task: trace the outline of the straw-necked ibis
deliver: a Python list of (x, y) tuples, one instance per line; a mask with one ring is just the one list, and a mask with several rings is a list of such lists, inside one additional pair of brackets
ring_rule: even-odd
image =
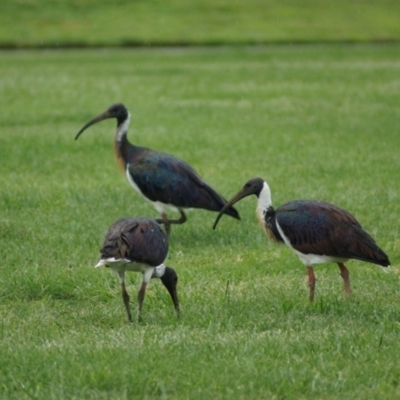
[(113, 223), (106, 234), (103, 245), (100, 251), (100, 259), (95, 267), (100, 267), (104, 266), (109, 267), (118, 275), (122, 291), (122, 296), (128, 316), (129, 321), (132, 322), (132, 316), (129, 303), (130, 299), (125, 286), (125, 272), (130, 271), (141, 272), (143, 275), (143, 280), (138, 294), (139, 312), (139, 321), (141, 318), (141, 313), (147, 285), (151, 278), (159, 278), (167, 289), (171, 297), (176, 310), (179, 316), (179, 303), (177, 293), (177, 284), (178, 278), (174, 269), (163, 264), (168, 252), (168, 238), (157, 222), (148, 218), (143, 217), (139, 218), (123, 218)]
[[(114, 143), (115, 153), (119, 164), (133, 188), (149, 201), (150, 201), (162, 217), (156, 221), (163, 224), (168, 235), (172, 224), (183, 224), (187, 219), (184, 209), (197, 208), (219, 212), (226, 203), (226, 200), (205, 182), (192, 167), (183, 161), (171, 155), (130, 144), (127, 138), (127, 133), (131, 115), (123, 104), (114, 104), (102, 113), (86, 123), (77, 134), (75, 140), (79, 137), (84, 130), (96, 123), (109, 118), (116, 118), (117, 125)], [(238, 212), (232, 207), (225, 207), (223, 212), (235, 218), (240, 219)], [(168, 208), (180, 213), (180, 219), (168, 219), (167, 212)]]
[[(332, 204), (320, 201), (310, 200), (297, 200), (286, 203), (275, 210), (272, 206), (271, 192), (267, 183), (262, 178), (255, 178), (248, 181), (240, 191), (227, 202), (226, 207), (230, 207), (242, 198), (252, 195), (258, 196), (256, 212), (258, 218), (267, 235), (274, 240), (285, 244), (292, 249), (307, 268), (311, 302), (314, 298), (315, 280), (313, 265), (321, 263), (337, 263), (344, 282), (345, 293), (350, 296), (350, 290), (349, 272), (344, 263), (351, 258), (372, 263), (385, 267), (391, 266), (387, 255), (380, 249), (373, 238), (364, 230), (356, 219), (348, 212)], [(223, 208), (216, 219), (213, 228), (215, 228), (224, 211)]]

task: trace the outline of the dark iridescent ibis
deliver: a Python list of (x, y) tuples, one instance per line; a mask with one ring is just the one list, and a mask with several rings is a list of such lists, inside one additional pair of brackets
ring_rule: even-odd
[(128, 316), (129, 321), (132, 322), (132, 316), (129, 303), (130, 299), (125, 286), (125, 272), (130, 271), (141, 272), (143, 275), (143, 280), (138, 294), (139, 312), (139, 321), (141, 318), (142, 307), (145, 295), (146, 288), (151, 278), (159, 278), (167, 289), (172, 299), (176, 311), (179, 316), (179, 303), (177, 293), (177, 284), (178, 278), (174, 269), (163, 264), (168, 252), (168, 238), (157, 222), (147, 218), (144, 217), (140, 218), (124, 218), (113, 223), (106, 234), (100, 256), (100, 260), (95, 267), (100, 267), (105, 266), (110, 268), (118, 275), (122, 291), (122, 296)]
[[(329, 203), (312, 200), (297, 200), (286, 203), (275, 210), (272, 205), (270, 188), (267, 183), (260, 178), (255, 178), (248, 181), (240, 191), (227, 202), (226, 207), (230, 207), (242, 198), (252, 195), (258, 196), (256, 213), (260, 223), (269, 237), (278, 242), (284, 243), (293, 250), (307, 268), (310, 292), (309, 299), (313, 302), (316, 279), (314, 275), (313, 265), (323, 263), (337, 263), (344, 282), (345, 293), (349, 296), (351, 291), (350, 287), (349, 272), (344, 263), (351, 258), (379, 265), (383, 267), (390, 267), (390, 262), (388, 257), (378, 246), (373, 238), (363, 229), (359, 223), (349, 212)], [(213, 228), (215, 228), (224, 211), (223, 208), (215, 221)]]
[[(219, 212), (226, 204), (226, 200), (206, 183), (202, 179), (192, 167), (183, 161), (171, 155), (151, 150), (147, 148), (136, 146), (130, 143), (127, 138), (127, 133), (130, 120), (130, 115), (126, 107), (122, 104), (114, 104), (105, 111), (85, 124), (74, 138), (77, 139), (85, 129), (96, 123), (109, 118), (116, 118), (117, 125), (114, 143), (115, 153), (119, 164), (133, 188), (152, 204), (161, 215), (161, 219), (157, 220), (158, 223), (164, 224), (167, 234), (169, 234), (171, 224), (183, 224), (187, 219), (184, 209), (197, 208)], [(237, 219), (241, 219), (238, 213), (233, 207), (224, 207), (224, 213)], [(166, 216), (169, 209), (179, 212), (181, 217), (173, 220)]]

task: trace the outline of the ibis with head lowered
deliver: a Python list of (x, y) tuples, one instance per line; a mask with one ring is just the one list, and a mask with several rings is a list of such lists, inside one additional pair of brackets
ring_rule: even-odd
[[(285, 244), (292, 249), (307, 268), (309, 288), (309, 300), (313, 301), (316, 280), (313, 269), (314, 264), (327, 263), (337, 263), (344, 282), (344, 288), (347, 295), (351, 294), (349, 272), (344, 263), (351, 258), (375, 264), (384, 267), (391, 266), (387, 255), (378, 246), (375, 241), (361, 226), (354, 216), (345, 210), (326, 202), (311, 200), (297, 200), (286, 203), (275, 210), (272, 206), (270, 187), (262, 178), (255, 178), (248, 181), (240, 191), (228, 201), (225, 207), (230, 207), (242, 198), (252, 195), (258, 196), (256, 214), (267, 235), (274, 240)], [(218, 215), (214, 224), (214, 230), (224, 211), (224, 207)]]
[(159, 278), (168, 291), (170, 295), (177, 313), (179, 314), (179, 303), (177, 293), (177, 284), (178, 278), (175, 270), (163, 264), (168, 252), (168, 238), (164, 232), (156, 221), (144, 217), (140, 218), (123, 218), (113, 223), (106, 234), (103, 245), (100, 251), (100, 259), (95, 267), (107, 266), (117, 273), (121, 286), (123, 300), (127, 313), (129, 321), (132, 322), (132, 315), (129, 302), (130, 298), (127, 292), (125, 284), (125, 272), (130, 271), (141, 272), (143, 275), (143, 280), (138, 294), (139, 312), (139, 321), (141, 318), (141, 313), (147, 285), (152, 278)]
[[(78, 139), (82, 132), (92, 125), (106, 119), (114, 118), (118, 121), (114, 141), (115, 153), (119, 164), (133, 188), (151, 203), (162, 216), (157, 222), (163, 224), (168, 235), (172, 224), (183, 224), (187, 219), (184, 209), (196, 208), (219, 212), (226, 204), (226, 200), (219, 193), (206, 183), (192, 167), (183, 161), (171, 155), (151, 150), (147, 148), (134, 145), (128, 141), (127, 134), (131, 115), (123, 104), (119, 103), (111, 106), (105, 111), (85, 124), (74, 138)], [(223, 213), (240, 220), (238, 212), (232, 207), (225, 207)], [(181, 218), (169, 219), (166, 212), (170, 209), (179, 212)]]

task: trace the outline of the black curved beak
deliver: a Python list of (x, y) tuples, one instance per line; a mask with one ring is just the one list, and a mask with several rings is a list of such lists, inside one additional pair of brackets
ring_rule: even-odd
[(176, 285), (174, 285), (174, 287), (165, 286), (170, 294), (171, 298), (175, 308), (176, 312), (179, 317), (180, 313), (180, 309), (179, 302), (178, 298)]
[(220, 211), (214, 223), (213, 228), (215, 230), (218, 223), (220, 219), (223, 215), (226, 209), (230, 207), (240, 200), (244, 198), (253, 194), (255, 194), (253, 189), (244, 187), (237, 194), (232, 197)]
[(100, 114), (89, 121), (84, 125), (76, 135), (75, 138), (76, 141), (82, 133), (89, 127), (101, 121), (106, 119), (115, 117), (115, 116), (111, 114), (109, 110), (106, 110), (106, 111)]

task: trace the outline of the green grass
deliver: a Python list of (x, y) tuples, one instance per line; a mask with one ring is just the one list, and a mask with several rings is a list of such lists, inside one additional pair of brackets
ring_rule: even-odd
[(74, 0), (2, 0), (0, 4), (0, 47), (36, 47), (145, 45), (218, 44), (244, 44), (288, 42), (375, 41), (391, 41), (400, 39), (400, 2), (393, 0), (359, 0), (355, 1), (339, 0), (333, 2), (325, 0), (288, 1), (270, 0), (250, 0), (242, 1), (220, 0), (198, 0), (194, 2), (179, 0), (162, 1), (158, 0), (135, 1), (123, 0), (114, 1)]
[[(112, 398), (211, 399), (390, 399), (400, 398), (400, 374), (398, 365), (400, 322), (399, 289), (400, 142), (399, 47), (365, 45), (168, 50), (37, 52), (1, 53), (0, 174), (0, 398), (5, 399), (108, 399)], [(178, 271), (183, 317), (177, 321), (168, 295), (159, 281), (151, 283), (144, 303), (144, 323), (128, 325), (117, 279), (105, 270), (93, 269), (104, 233), (114, 220), (123, 216), (157, 216), (156, 212), (131, 189), (113, 161), (112, 138), (115, 122), (108, 121), (91, 128), (76, 142), (74, 136), (84, 123), (115, 101), (123, 101), (133, 114), (129, 137), (134, 143), (169, 152), (185, 160), (226, 197), (230, 197), (251, 177), (262, 176), (270, 183), (275, 206), (296, 198), (314, 198), (330, 201), (351, 211), (390, 256), (393, 266), (386, 275), (374, 265), (353, 261), (349, 263), (354, 296), (346, 301), (338, 268), (334, 265), (316, 266), (316, 303), (309, 305), (304, 266), (287, 248), (270, 243), (259, 228), (254, 214), (255, 198), (247, 199), (238, 204), (242, 222), (224, 216), (215, 232), (211, 229), (216, 213), (192, 210), (185, 226), (173, 227), (168, 263)], [(128, 287), (134, 308), (141, 276), (131, 273)]]

